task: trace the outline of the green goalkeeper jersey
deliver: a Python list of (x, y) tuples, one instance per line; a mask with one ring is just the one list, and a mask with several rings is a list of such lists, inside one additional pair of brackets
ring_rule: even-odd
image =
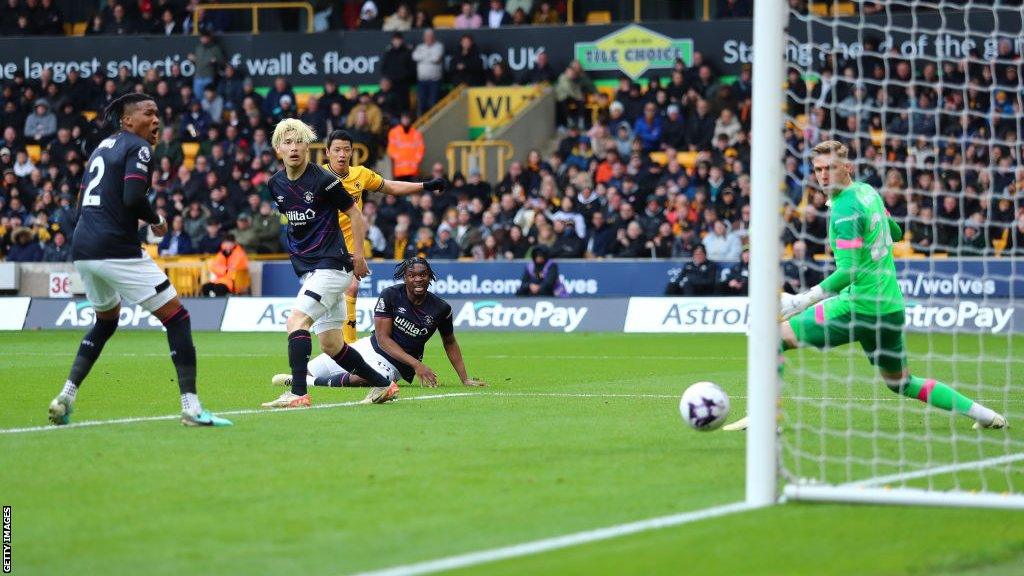
[(820, 284), (827, 293), (839, 293), (841, 297), (849, 299), (856, 314), (877, 316), (904, 310), (904, 300), (898, 284), (892, 250), (893, 240), (903, 237), (899, 227), (887, 214), (882, 198), (872, 186), (861, 182), (855, 182), (832, 197), (829, 227), (829, 239), (836, 261), (837, 270)]

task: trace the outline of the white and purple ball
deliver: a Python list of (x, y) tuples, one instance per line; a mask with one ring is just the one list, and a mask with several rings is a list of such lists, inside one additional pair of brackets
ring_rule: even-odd
[(680, 401), (679, 410), (684, 421), (692, 428), (699, 431), (711, 431), (720, 427), (725, 421), (728, 415), (730, 407), (729, 397), (718, 385), (707, 381), (694, 383), (685, 390)]

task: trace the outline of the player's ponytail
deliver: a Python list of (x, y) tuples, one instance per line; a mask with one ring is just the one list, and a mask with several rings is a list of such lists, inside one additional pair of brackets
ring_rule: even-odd
[(396, 280), (403, 280), (406, 272), (412, 268), (415, 264), (421, 264), (426, 267), (431, 282), (436, 281), (437, 277), (430, 264), (425, 258), (418, 256), (414, 256), (404, 260), (396, 266), (393, 278)]
[(103, 112), (104, 125), (109, 128), (120, 129), (120, 120), (124, 113), (127, 106), (132, 105), (146, 101), (155, 101), (153, 97), (147, 94), (141, 93), (128, 93), (115, 99), (107, 105)]

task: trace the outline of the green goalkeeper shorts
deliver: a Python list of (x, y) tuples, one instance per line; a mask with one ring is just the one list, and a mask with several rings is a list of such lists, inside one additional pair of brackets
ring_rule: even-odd
[(838, 296), (819, 303), (788, 320), (797, 340), (801, 343), (821, 349), (826, 349), (859, 341), (870, 362), (886, 373), (901, 373), (907, 365), (903, 328), (905, 321), (904, 311), (900, 311), (868, 317), (862, 314), (854, 314), (849, 300)]

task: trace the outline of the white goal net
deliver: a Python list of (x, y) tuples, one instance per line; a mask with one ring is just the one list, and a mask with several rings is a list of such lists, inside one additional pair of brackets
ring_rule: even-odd
[[(878, 287), (877, 314), (863, 314), (863, 302), (850, 304), (851, 312), (827, 301), (804, 313), (800, 339), (827, 343), (823, 351), (808, 346), (785, 352), (781, 379), (777, 470), (786, 498), (801, 499), (1024, 507), (1024, 346), (1016, 333), (1024, 330), (1024, 312), (1014, 298), (1024, 285), (1017, 267), (1024, 250), (1024, 167), (1022, 163), (1024, 12), (1019, 2), (810, 2), (789, 0), (785, 40), (784, 147), (783, 281), (787, 291), (804, 292), (836, 268), (835, 250), (882, 247), (879, 253), (849, 259), (872, 275), (890, 243), (885, 220), (830, 224), (832, 212), (844, 219), (855, 202), (862, 215), (875, 211), (867, 196), (828, 198), (813, 175), (812, 148), (825, 140), (837, 140), (848, 146), (854, 181), (867, 183), (881, 194), (883, 207), (906, 236), (892, 241), (898, 284), (905, 300), (901, 313), (889, 313), (883, 287)], [(896, 334), (905, 331), (905, 355), (911, 378), (887, 383), (868, 358), (891, 372), (900, 366)], [(985, 408), (1008, 418), (1010, 429), (972, 429), (975, 418), (989, 425), (993, 416)], [(861, 283), (854, 287), (862, 301), (868, 292)], [(832, 324), (836, 320), (850, 320), (845, 329)], [(758, 3), (758, 18), (769, 4)]]

